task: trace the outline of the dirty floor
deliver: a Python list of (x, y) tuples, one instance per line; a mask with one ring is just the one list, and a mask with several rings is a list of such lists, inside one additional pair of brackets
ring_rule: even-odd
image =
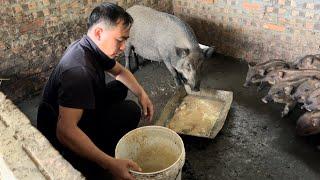
[[(303, 113), (298, 107), (287, 117), (282, 119), (280, 115), (283, 105), (271, 103), (269, 104), (263, 104), (260, 99), (266, 94), (266, 89), (258, 93), (255, 87), (246, 88), (242, 87), (247, 71), (247, 63), (231, 58), (218, 55), (204, 63), (202, 87), (209, 88), (232, 91), (234, 92), (234, 100), (223, 128), (214, 140), (186, 136), (182, 136), (186, 150), (186, 162), (182, 172), (183, 179), (220, 179), (218, 180), (241, 179), (306, 179), (311, 180), (320, 179), (320, 151), (316, 148), (320, 143), (320, 136), (304, 137), (297, 136), (295, 132), (295, 120)], [(161, 111), (174, 92), (174, 82), (164, 65), (156, 62), (147, 63), (139, 70), (134, 74), (137, 78), (146, 89), (154, 103), (156, 111), (154, 119), (157, 119)], [(35, 124), (36, 114), (36, 109), (40, 98), (35, 96), (34, 98), (23, 102), (18, 105), (21, 109)], [(134, 98), (131, 94), (128, 98)], [(140, 125), (146, 124), (142, 121)]]

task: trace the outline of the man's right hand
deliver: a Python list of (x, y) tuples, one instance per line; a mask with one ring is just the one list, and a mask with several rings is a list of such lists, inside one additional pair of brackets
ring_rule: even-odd
[(105, 169), (107, 169), (112, 173), (115, 178), (123, 180), (134, 180), (134, 177), (129, 173), (129, 169), (137, 171), (142, 171), (137, 164), (130, 160), (116, 159), (106, 154), (95, 145), (91, 140), (77, 125), (83, 113), (83, 109), (78, 109), (59, 106), (59, 117), (57, 125), (57, 137), (59, 141), (77, 154), (90, 160), (98, 164)]
[(142, 169), (134, 162), (130, 160), (124, 159), (113, 159), (112, 163), (108, 168), (113, 176), (118, 180), (118, 179), (123, 180), (133, 180), (135, 179), (129, 172), (130, 169), (136, 171), (142, 171)]

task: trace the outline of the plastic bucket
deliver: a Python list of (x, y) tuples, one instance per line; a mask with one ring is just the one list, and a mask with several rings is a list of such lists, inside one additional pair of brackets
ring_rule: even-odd
[(185, 151), (183, 142), (179, 135), (175, 132), (170, 129), (160, 126), (145, 126), (133, 130), (129, 132), (120, 139), (116, 147), (115, 154), (116, 158), (133, 160), (135, 162), (142, 168), (142, 172), (130, 170), (130, 173), (138, 180), (148, 180), (152, 179), (161, 180), (181, 180), (181, 171), (185, 161)]

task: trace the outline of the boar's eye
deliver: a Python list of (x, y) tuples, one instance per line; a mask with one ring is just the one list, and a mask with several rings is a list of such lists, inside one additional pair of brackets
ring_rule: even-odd
[(185, 84), (187, 83), (187, 80), (183, 74), (178, 72), (179, 73), (177, 73), (181, 81)]
[(183, 83), (186, 84), (187, 83), (187, 79), (181, 74), (180, 75), (182, 76), (180, 76)]
[(308, 89), (303, 90), (306, 92), (307, 92), (310, 90)]
[(192, 69), (192, 65), (190, 64), (188, 64), (187, 69), (189, 71), (193, 70)]
[(176, 47), (176, 53), (178, 56), (183, 58), (189, 55), (190, 51), (189, 49), (182, 48)]

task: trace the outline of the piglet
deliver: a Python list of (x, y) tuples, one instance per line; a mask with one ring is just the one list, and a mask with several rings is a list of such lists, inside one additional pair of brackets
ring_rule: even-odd
[(248, 87), (251, 83), (252, 85), (252, 80), (255, 79), (255, 80), (263, 78), (267, 73), (276, 69), (290, 68), (290, 64), (287, 62), (283, 60), (277, 59), (271, 59), (271, 60), (264, 62), (256, 64), (252, 63), (248, 63), (248, 70), (245, 82), (243, 86), (246, 87)]
[(298, 134), (302, 136), (306, 136), (316, 134), (320, 132), (320, 111), (314, 111), (312, 112), (307, 112), (300, 116), (296, 124), (296, 130)]

